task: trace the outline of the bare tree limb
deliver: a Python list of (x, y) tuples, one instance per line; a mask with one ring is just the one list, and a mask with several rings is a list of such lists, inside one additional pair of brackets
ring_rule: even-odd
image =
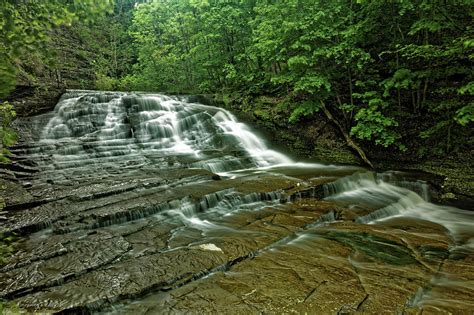
[(373, 164), (370, 161), (367, 157), (364, 151), (352, 140), (347, 132), (340, 123), (340, 122), (336, 120), (330, 111), (328, 110), (323, 101), (321, 101), (321, 107), (327, 118), (335, 124), (339, 129), (343, 135), (348, 145), (355, 150), (364, 162), (372, 168), (374, 168)]

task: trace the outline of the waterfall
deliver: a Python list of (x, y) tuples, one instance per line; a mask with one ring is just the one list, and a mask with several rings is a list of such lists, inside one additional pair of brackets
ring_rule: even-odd
[(65, 94), (55, 108), (55, 115), (48, 123), (41, 136), (42, 150), (39, 154), (53, 157), (54, 169), (64, 169), (92, 164), (108, 163), (107, 166), (113, 167), (110, 163), (118, 162), (121, 166), (133, 163), (137, 166), (151, 164), (167, 167), (189, 167), (204, 168), (216, 173), (254, 167), (261, 167), (284, 163), (292, 163), (291, 159), (280, 153), (269, 149), (263, 141), (244, 124), (237, 121), (231, 113), (223, 109), (185, 101), (180, 98), (155, 94), (99, 93), (80, 91), (72, 91)]
[[(19, 249), (0, 271), (0, 298), (10, 300), (29, 311), (67, 312), (160, 313), (167, 302), (177, 313), (190, 311), (174, 307), (182, 301), (204, 312), (212, 310), (193, 303), (194, 299), (214, 305), (217, 300), (230, 301), (233, 307), (245, 299), (258, 305), (273, 296), (280, 301), (295, 301), (296, 313), (324, 303), (329, 293), (341, 304), (321, 311), (370, 311), (373, 305), (383, 305), (392, 294), (399, 300), (389, 311), (396, 312), (407, 306), (452, 305), (467, 299), (462, 294), (455, 300), (450, 297), (473, 289), (472, 281), (463, 277), (474, 251), (473, 212), (430, 203), (430, 175), (397, 171), (375, 173), (361, 167), (297, 162), (269, 148), (262, 138), (224, 109), (192, 102), (192, 98), (154, 94), (81, 91), (69, 91), (61, 99), (53, 112), (20, 120), (25, 141), (12, 149), (12, 169), (7, 172), (17, 177), (14, 183), (6, 181), (8, 203), (0, 224), (3, 230), (20, 235)], [(228, 295), (214, 284), (224, 281), (227, 286), (245, 290)], [(242, 312), (266, 312), (282, 308), (269, 309), (250, 308)], [(394, 292), (387, 284), (394, 278)], [(295, 297), (282, 295), (294, 291)], [(272, 290), (260, 295), (260, 289)]]

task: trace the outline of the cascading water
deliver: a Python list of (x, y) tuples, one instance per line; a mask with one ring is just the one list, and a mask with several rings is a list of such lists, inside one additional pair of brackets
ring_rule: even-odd
[[(474, 254), (474, 212), (430, 203), (427, 184), (421, 181), (411, 182), (400, 180), (391, 173), (385, 174), (368, 173), (356, 173), (351, 176), (345, 177), (324, 186), (327, 200), (341, 201), (350, 206), (362, 205), (367, 208), (374, 208), (369, 214), (359, 216), (356, 221), (363, 224), (379, 224), (399, 219), (412, 219), (435, 223), (445, 228), (448, 232), (453, 241), (450, 250), (450, 256), (456, 257), (460, 254), (465, 257)], [(420, 289), (406, 305), (413, 306), (435, 305), (435, 309), (440, 310), (454, 304), (464, 303), (462, 300), (446, 299), (444, 291), (468, 290), (472, 292), (474, 288), (473, 282), (455, 273), (451, 274), (446, 271), (441, 271), (433, 276), (427, 286)], [(364, 264), (351, 263), (359, 268), (364, 268)]]
[[(364, 224), (370, 224), (399, 217), (406, 217), (417, 218), (436, 223), (444, 227), (451, 232), (453, 238), (463, 244), (465, 243), (470, 244), (474, 243), (474, 212), (445, 206), (441, 206), (430, 203), (428, 199), (427, 185), (423, 182), (409, 182), (397, 180), (388, 174), (378, 174), (368, 172), (364, 173), (357, 173), (351, 176), (342, 178), (334, 182), (325, 185), (325, 191), (326, 199), (331, 200), (338, 200), (354, 204), (362, 204), (366, 207), (372, 207), (376, 210), (369, 214), (358, 218), (357, 221)], [(411, 190), (397, 185), (407, 186), (413, 189)], [(422, 192), (417, 194), (413, 190)], [(392, 182), (388, 182), (391, 178)]]
[(188, 103), (172, 97), (148, 94), (142, 95), (119, 93), (99, 94), (79, 92), (75, 91), (64, 95), (62, 99), (55, 108), (55, 114), (42, 133), (41, 142), (45, 144), (42, 154), (52, 154), (55, 168), (60, 169), (98, 163), (114, 163), (118, 166), (129, 163), (141, 165), (150, 164), (163, 167), (191, 167), (204, 168), (214, 172), (222, 172), (253, 167), (259, 167), (282, 163), (288, 163), (292, 161), (282, 154), (269, 149), (259, 137), (250, 131), (246, 125), (239, 123), (231, 113), (225, 110), (200, 104)]
[[(42, 154), (53, 155), (53, 164), (56, 171), (85, 165), (106, 163), (109, 167), (121, 166), (140, 167), (151, 164), (155, 167), (188, 167), (203, 168), (216, 173), (250, 169), (278, 170), (279, 166), (288, 169), (290, 165), (303, 170), (322, 167), (316, 164), (296, 163), (281, 153), (268, 149), (265, 143), (244, 124), (237, 121), (231, 113), (223, 109), (189, 102), (181, 98), (155, 94), (95, 93), (80, 91), (71, 91), (63, 96), (55, 109), (55, 115), (44, 129), (40, 142), (48, 144)], [(473, 230), (474, 213), (453, 208), (437, 206), (429, 203), (428, 185), (424, 182), (406, 180), (392, 172), (382, 174), (368, 173), (357, 173), (324, 186), (327, 199), (349, 201), (368, 207), (373, 207), (377, 210), (356, 220), (362, 223), (371, 223), (399, 216), (414, 217), (434, 222), (444, 226), (457, 238)], [(474, 241), (469, 237), (468, 244)]]
[[(461, 310), (469, 309), (473, 303), (458, 303), (473, 288), (470, 273), (462, 274), (456, 264), (466, 267), (474, 255), (474, 214), (468, 211), (432, 204), (428, 183), (400, 172), (373, 173), (358, 167), (295, 162), (285, 155), (270, 149), (260, 137), (226, 110), (191, 102), (185, 97), (138, 93), (71, 91), (63, 96), (53, 112), (18, 123), (30, 140), (12, 149), (24, 199), (8, 207), (10, 216), (0, 222), (3, 229), (22, 235), (21, 247), (0, 270), (0, 298), (6, 298), (31, 311), (72, 312), (83, 313), (106, 312), (127, 314), (209, 312), (273, 313), (290, 311), (314, 313), (357, 312), (402, 312), (409, 307), (434, 307), (451, 310), (453, 305), (462, 305)], [(459, 300), (445, 296), (448, 290), (455, 290)], [(228, 309), (227, 300), (240, 309)]]

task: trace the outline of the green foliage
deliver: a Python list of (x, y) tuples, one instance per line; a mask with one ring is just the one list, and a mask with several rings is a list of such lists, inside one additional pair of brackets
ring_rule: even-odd
[[(351, 136), (384, 147), (394, 147), (403, 150), (417, 138), (426, 143), (425, 152), (455, 152), (470, 135), (469, 130), (473, 120), (474, 81), (472, 67), (474, 53), (473, 2), (469, 0), (439, 3), (425, 0), (370, 1), (274, 0), (223, 1), (171, 0), (71, 0), (64, 4), (61, 0), (22, 2), (18, 6), (14, 0), (5, 0), (6, 5), (0, 9), (0, 42), (5, 43), (0, 49), (0, 63), (0, 97), (8, 92), (14, 83), (15, 59), (23, 55), (22, 51), (43, 50), (51, 28), (75, 23), (77, 32), (93, 53), (86, 51), (80, 57), (90, 63), (97, 89), (145, 90), (188, 93), (239, 93), (251, 99), (264, 94), (293, 101), (271, 111), (286, 116), (292, 123), (311, 118), (319, 109), (321, 100)], [(244, 109), (264, 115), (255, 103), (249, 102)], [(97, 14), (109, 8), (110, 2), (114, 2), (114, 9), (105, 17), (97, 18)]]
[(115, 79), (101, 73), (97, 73), (96, 76), (96, 80), (95, 85), (97, 89), (105, 91), (110, 91), (115, 89), (118, 83)]
[[(456, 122), (463, 126), (466, 126), (474, 121), (474, 102), (470, 101), (464, 106), (458, 109), (454, 118)], [(465, 85), (458, 89), (458, 94), (468, 96), (472, 98), (474, 95), (474, 81), (470, 81)]]
[[(351, 135), (355, 135), (357, 138), (367, 140), (374, 140), (375, 144), (387, 147), (396, 143), (396, 142), (401, 136), (392, 128), (398, 126), (398, 122), (392, 117), (384, 115), (383, 110), (389, 106), (389, 103), (380, 96), (377, 91), (369, 91), (362, 94), (356, 93), (352, 94), (354, 98), (360, 99), (365, 106), (359, 109), (358, 110), (355, 116), (355, 120), (357, 123), (351, 130)], [(404, 149), (404, 146), (400, 145), (399, 149)]]
[(109, 8), (112, 2), (111, 0), (73, 0), (65, 2), (61, 0), (37, 1), (27, 1), (3, 0), (0, 10), (0, 99), (6, 97), (12, 90), (16, 83), (16, 76), (17, 72), (16, 59), (22, 57), (28, 52), (39, 50), (44, 50), (47, 46), (50, 30), (61, 25), (70, 25), (74, 22), (79, 21), (91, 21), (95, 15), (103, 12)]
[(464, 95), (474, 95), (474, 81), (472, 81), (470, 82), (464, 86), (463, 86), (458, 90), (459, 94)]
[(472, 102), (467, 105), (463, 107), (456, 111), (455, 121), (456, 120), (459, 124), (463, 126), (467, 126), (470, 123), (474, 122), (474, 102)]
[(311, 101), (305, 101), (297, 106), (291, 113), (289, 120), (290, 123), (294, 123), (298, 121), (301, 117), (305, 117), (310, 116), (314, 113), (319, 111), (320, 109), (319, 103)]
[(249, 36), (250, 30), (247, 24), (248, 18), (252, 13), (252, 4), (244, 2), (222, 2), (170, 1), (166, 2), (153, 1), (140, 4), (134, 12), (133, 21), (129, 31), (138, 52), (138, 62), (135, 66), (133, 75), (138, 78), (135, 88), (150, 90), (181, 91), (191, 92), (195, 91), (202, 92), (214, 91), (219, 88), (234, 87), (254, 80), (254, 75), (248, 75), (248, 69), (250, 56), (245, 53), (246, 49), (249, 45)]
[[(11, 255), (15, 250), (15, 243), (16, 239), (14, 235), (6, 235), (0, 232), (0, 266), (4, 266), (7, 261), (7, 257), (11, 256)], [(13, 302), (7, 301), (0, 299), (0, 314), (20, 314), (20, 310), (17, 304)], [(3, 198), (0, 197), (0, 210), (4, 209), (2, 206)], [(0, 191), (4, 189), (3, 187), (0, 187)]]
[(8, 162), (9, 160), (8, 156), (11, 152), (7, 148), (16, 143), (17, 139), (16, 133), (10, 128), (10, 124), (16, 116), (16, 114), (11, 104), (7, 102), (2, 102), (4, 103), (0, 103), (0, 124), (1, 122), (0, 129), (0, 150), (1, 148), (0, 157), (0, 162)]
[(22, 312), (19, 307), (16, 303), (2, 300), (0, 300), (0, 313), (3, 314), (21, 314)]
[(414, 81), (414, 75), (411, 70), (402, 68), (395, 71), (392, 77), (390, 77), (383, 82), (384, 90), (384, 96), (387, 97), (389, 96), (391, 91), (399, 89), (403, 89), (408, 90), (412, 88), (416, 85)]
[(398, 126), (398, 123), (393, 118), (382, 115), (384, 114), (375, 108), (368, 108), (359, 110), (354, 119), (358, 122), (351, 130), (351, 135), (355, 135), (358, 139), (374, 140), (376, 144), (386, 147), (394, 144), (400, 137), (397, 133), (389, 128), (390, 127)]

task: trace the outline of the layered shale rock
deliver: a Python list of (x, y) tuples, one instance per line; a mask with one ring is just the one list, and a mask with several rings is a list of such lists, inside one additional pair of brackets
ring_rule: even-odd
[(23, 141), (13, 149), (13, 163), (0, 173), (6, 204), (0, 223), (3, 235), (16, 237), (15, 252), (7, 257), (0, 269), (0, 297), (15, 307), (28, 312), (115, 313), (132, 314), (163, 313), (368, 313), (467, 312), (473, 309), (473, 214), (468, 211), (435, 205), (429, 202), (430, 190), (426, 183), (399, 172), (376, 174), (357, 167), (298, 163), (268, 148), (261, 138), (227, 112), (214, 107), (187, 102), (185, 98), (148, 95), (72, 91), (63, 97), (54, 112), (16, 121)]

